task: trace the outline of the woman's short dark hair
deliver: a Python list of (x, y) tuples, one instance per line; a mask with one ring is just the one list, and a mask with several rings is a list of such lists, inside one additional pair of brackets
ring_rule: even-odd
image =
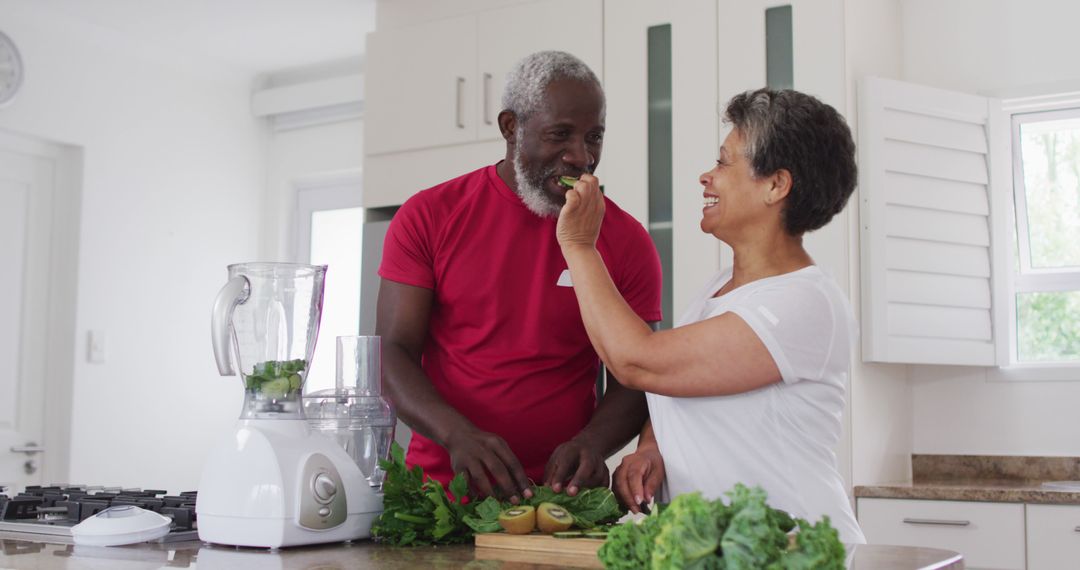
[(792, 186), (783, 211), (783, 221), (786, 232), (796, 236), (821, 228), (843, 209), (856, 184), (855, 146), (850, 130), (842, 116), (832, 107), (809, 95), (797, 91), (764, 88), (735, 95), (726, 106), (725, 120), (740, 132), (745, 144), (745, 153), (755, 176), (768, 176), (784, 168), (791, 173)]

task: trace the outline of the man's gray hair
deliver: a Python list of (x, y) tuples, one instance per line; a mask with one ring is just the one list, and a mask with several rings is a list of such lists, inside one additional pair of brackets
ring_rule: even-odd
[(546, 88), (554, 81), (564, 79), (574, 79), (586, 82), (591, 82), (601, 88), (601, 97), (603, 93), (600, 81), (590, 68), (580, 59), (568, 53), (559, 51), (542, 51), (527, 56), (518, 62), (507, 76), (507, 81), (502, 100), (503, 108), (514, 113), (520, 121), (525, 121), (539, 110), (543, 102)]

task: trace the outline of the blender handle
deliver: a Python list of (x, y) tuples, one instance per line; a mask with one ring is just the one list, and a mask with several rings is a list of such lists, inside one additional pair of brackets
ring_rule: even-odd
[(220, 291), (215, 300), (212, 312), (212, 326), (211, 330), (214, 353), (219, 372), (223, 376), (230, 376), (235, 374), (233, 369), (229, 341), (231, 326), (231, 317), (236, 305), (246, 301), (248, 297), (249, 283), (245, 276), (233, 276)]

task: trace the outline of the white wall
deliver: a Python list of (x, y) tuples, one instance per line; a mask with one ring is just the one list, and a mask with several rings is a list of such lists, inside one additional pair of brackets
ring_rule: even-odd
[[(1080, 38), (1075, 27), (1080, 18), (1080, 3), (1063, 0), (903, 0), (901, 21), (904, 35), (903, 68), (905, 80), (949, 89), (988, 94), (1080, 79), (1076, 56), (1080, 51)], [(914, 402), (914, 452), (921, 453), (1029, 455), (1080, 455), (1080, 416), (1074, 412), (1080, 401), (1080, 374), (1074, 382), (992, 382), (981, 368), (911, 366), (910, 371)]]
[[(857, 355), (853, 364), (850, 400), (852, 454), (851, 481), (854, 485), (910, 480), (910, 455), (913, 449), (912, 396), (906, 366), (865, 363)], [(845, 37), (847, 104), (846, 116), (853, 132), (858, 132), (856, 86), (861, 77), (870, 75), (899, 78), (901, 71), (902, 36), (899, 24), (900, 6), (898, 0), (848, 0), (845, 4)], [(846, 278), (852, 303), (857, 315), (860, 311), (860, 294), (859, 221), (860, 193), (858, 189), (846, 208), (848, 231), (846, 245), (851, 255)]]
[[(92, 484), (157, 487), (177, 491), (195, 489), (207, 447), (225, 434), (239, 413), (242, 392), (238, 380), (219, 377), (210, 352), (209, 309), (229, 263), (257, 258), (265, 166), (263, 130), (249, 112), (250, 77), (156, 52), (153, 46), (129, 44), (107, 30), (43, 17), (22, 1), (0, 0), (0, 26), (20, 46), (27, 70), (25, 87), (15, 103), (0, 111), (0, 128), (80, 147), (84, 151), (73, 395), (70, 481)], [(85, 353), (87, 330), (102, 330), (107, 336), (105, 364), (88, 364)]]
[(295, 217), (297, 200), (297, 183), (313, 177), (343, 173), (359, 173), (363, 163), (363, 122), (359, 118), (337, 122), (272, 133), (269, 141), (268, 152), (269, 165), (267, 182), (269, 201), (264, 227), (264, 242), (267, 258), (282, 261), (296, 261), (302, 258), (295, 250), (297, 221)]

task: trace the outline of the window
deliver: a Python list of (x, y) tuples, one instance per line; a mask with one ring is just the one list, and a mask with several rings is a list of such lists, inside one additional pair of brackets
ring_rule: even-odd
[(1011, 360), (1016, 365), (1080, 363), (1080, 107), (1071, 109), (1013, 115), (1012, 126), (1013, 171), (1015, 215), (1014, 297), (1010, 309)]
[(324, 288), (323, 309), (318, 340), (304, 391), (309, 392), (335, 387), (335, 366), (336, 336), (359, 334), (361, 311), (361, 262), (365, 210), (359, 207), (359, 179), (349, 177), (340, 179), (324, 179), (297, 186), (298, 231), (297, 236), (297, 258), (301, 263), (324, 264), (328, 266)]
[(859, 81), (859, 173), (863, 360), (869, 362), (985, 366), (991, 380), (1080, 381), (1080, 88), (1053, 94), (1023, 94), (1001, 100), (869, 76)]

